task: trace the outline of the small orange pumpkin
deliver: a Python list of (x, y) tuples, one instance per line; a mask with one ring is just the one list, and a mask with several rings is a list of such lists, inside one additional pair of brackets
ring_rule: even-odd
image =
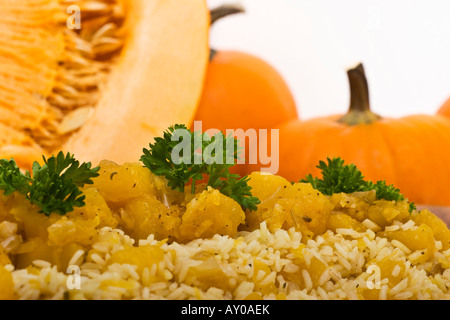
[(450, 98), (448, 98), (440, 108), (438, 111), (438, 114), (445, 116), (446, 116), (450, 117)]
[(450, 205), (450, 168), (448, 164), (450, 145), (450, 120), (440, 116), (414, 115), (396, 119), (381, 117), (370, 111), (368, 86), (363, 67), (359, 66), (348, 71), (351, 93), (350, 111), (345, 115), (317, 118), (302, 122), (295, 120), (280, 126), (280, 175), (292, 181), (298, 181), (308, 174), (319, 175), (319, 171), (316, 166), (320, 160), (324, 160), (328, 157), (340, 157), (348, 163), (353, 163), (359, 167), (366, 179), (374, 181), (384, 180), (400, 189), (409, 200), (420, 204), (435, 205)]
[[(202, 96), (195, 117), (195, 121), (202, 121), (202, 130), (217, 129), (224, 132), (228, 129), (241, 129), (245, 131), (249, 129), (272, 129), (289, 120), (298, 118), (296, 103), (288, 85), (278, 71), (267, 62), (253, 55), (236, 51), (221, 51), (211, 50), (211, 57), (207, 72)], [(211, 19), (212, 25), (221, 18), (233, 14), (245, 12), (242, 7), (225, 5), (211, 11)], [(245, 169), (245, 165), (237, 165), (233, 170), (243, 174)], [(248, 149), (245, 154), (245, 158), (249, 160)]]

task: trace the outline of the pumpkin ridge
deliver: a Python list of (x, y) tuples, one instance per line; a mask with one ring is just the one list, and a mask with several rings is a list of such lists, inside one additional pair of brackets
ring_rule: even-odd
[(395, 167), (396, 166), (396, 162), (392, 155), (392, 148), (389, 143), (389, 139), (385, 133), (386, 123), (388, 122), (383, 121), (379, 121), (377, 124), (380, 130), (372, 130), (372, 134), (377, 134), (378, 136), (377, 143), (380, 150), (382, 145), (384, 149), (389, 151), (381, 153), (384, 155), (386, 165), (389, 168), (391, 168), (387, 174), (390, 178), (389, 183), (394, 185), (398, 185), (398, 178), (397, 171)]
[[(421, 138), (427, 137), (426, 138), (428, 146), (427, 150), (428, 158), (434, 162), (430, 164), (430, 168), (442, 168), (444, 169), (439, 173), (445, 175), (450, 182), (450, 167), (445, 157), (442, 152), (441, 144), (444, 139), (450, 142), (450, 122), (443, 118), (439, 118), (433, 121), (433, 116), (420, 116), (420, 118), (416, 116), (417, 121), (420, 121), (419, 125), (426, 126), (427, 130), (422, 130), (420, 137)], [(443, 137), (441, 139), (437, 137)]]
[[(411, 201), (427, 202), (427, 199), (435, 198), (436, 191), (422, 179), (416, 180), (427, 170), (425, 169), (434, 167), (429, 156), (429, 151), (427, 145), (422, 143), (423, 139), (423, 132), (417, 128), (423, 127), (423, 120), (416, 123), (414, 115), (406, 117), (392, 120), (389, 124), (384, 126), (385, 139), (389, 143), (391, 154), (396, 160), (394, 164), (397, 175), (401, 177), (395, 187), (401, 187), (401, 189)], [(412, 162), (408, 159), (413, 156), (417, 160)], [(420, 163), (420, 168), (413, 164)], [(408, 146), (409, 149), (399, 149), (404, 147)], [(395, 135), (396, 139), (392, 139)], [(422, 186), (419, 189), (418, 185)]]

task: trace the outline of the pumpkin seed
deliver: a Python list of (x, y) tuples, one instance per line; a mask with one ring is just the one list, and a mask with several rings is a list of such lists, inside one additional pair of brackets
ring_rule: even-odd
[(94, 111), (94, 107), (82, 107), (84, 108), (79, 108), (68, 114), (63, 120), (58, 128), (58, 132), (63, 135), (74, 131), (82, 127), (86, 122), (92, 115)]
[(114, 37), (117, 30), (117, 28), (116, 24), (112, 23), (108, 23), (104, 25), (101, 28), (96, 31), (92, 37), (91, 41), (95, 44), (100, 39), (106, 37)]
[(94, 51), (96, 56), (101, 56), (112, 53), (118, 50), (122, 47), (122, 43), (120, 40), (112, 38), (104, 37), (106, 38), (100, 38), (96, 44), (94, 44)]

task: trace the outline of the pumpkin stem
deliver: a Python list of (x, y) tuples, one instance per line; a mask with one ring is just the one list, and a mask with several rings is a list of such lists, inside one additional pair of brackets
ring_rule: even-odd
[(211, 19), (211, 26), (219, 20), (223, 18), (234, 14), (243, 13), (245, 12), (245, 8), (242, 5), (238, 4), (224, 4), (210, 11)]
[(337, 121), (348, 125), (369, 124), (381, 119), (381, 117), (370, 110), (369, 93), (368, 84), (363, 65), (359, 63), (356, 67), (347, 71), (350, 87), (350, 105), (349, 112)]
[[(238, 4), (224, 4), (214, 9), (210, 10), (211, 21), (211, 25), (215, 24), (217, 21), (222, 19), (223, 18), (234, 14), (245, 13), (245, 9), (242, 5)], [(214, 57), (217, 53), (217, 51), (211, 48), (210, 51), (210, 61), (212, 61)]]

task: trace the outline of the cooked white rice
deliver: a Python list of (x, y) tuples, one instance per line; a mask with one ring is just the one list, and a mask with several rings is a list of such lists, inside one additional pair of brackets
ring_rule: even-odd
[[(256, 280), (259, 286), (272, 285), (277, 292), (263, 295), (263, 299), (363, 299), (362, 290), (374, 289), (379, 299), (449, 299), (450, 269), (429, 271), (441, 261), (450, 261), (450, 250), (442, 251), (442, 245), (437, 244), (437, 250), (432, 259), (424, 264), (413, 264), (415, 252), (411, 252), (401, 242), (379, 237), (371, 230), (360, 232), (348, 229), (338, 229), (336, 233), (329, 231), (301, 245), (304, 260), (308, 266), (314, 257), (325, 264), (326, 268), (315, 285), (308, 270), (296, 264), (292, 249), (299, 249), (302, 234), (294, 229), (269, 232), (264, 222), (259, 229), (252, 232), (240, 232), (236, 238), (217, 235), (210, 239), (199, 239), (186, 244), (172, 243), (162, 244), (165, 259), (140, 273), (136, 272), (137, 267), (132, 265), (106, 264), (107, 259), (115, 252), (135, 245), (140, 246), (154, 245), (158, 243), (153, 236), (136, 243), (122, 231), (104, 228), (99, 231), (99, 241), (93, 245), (94, 254), (90, 255), (89, 261), (82, 262), (86, 253), (78, 250), (71, 260), (72, 264), (80, 263), (80, 288), (70, 290), (68, 284), (74, 281), (74, 275), (58, 271), (46, 261), (35, 261), (33, 271), (29, 268), (15, 271), (12, 265), (6, 266), (12, 272), (16, 292), (20, 299), (167, 299), (173, 300), (188, 299), (238, 300), (244, 299), (254, 291)], [(204, 255), (215, 258), (218, 267), (228, 276), (228, 291), (213, 286), (202, 289), (200, 283), (186, 278), (190, 269), (202, 263)], [(393, 276), (401, 276), (401, 281), (391, 284), (388, 278), (373, 279), (376, 262), (391, 254), (395, 254), (395, 258), (403, 267), (397, 266), (392, 270)], [(304, 288), (300, 288), (298, 284), (285, 278), (287, 273), (303, 277)], [(269, 273), (259, 269), (256, 273), (252, 261), (258, 258), (268, 267)], [(162, 275), (164, 281), (152, 282), (151, 277), (156, 274)], [(414, 227), (414, 223), (398, 224), (405, 229)], [(378, 231), (378, 226), (369, 220), (365, 223)]]

